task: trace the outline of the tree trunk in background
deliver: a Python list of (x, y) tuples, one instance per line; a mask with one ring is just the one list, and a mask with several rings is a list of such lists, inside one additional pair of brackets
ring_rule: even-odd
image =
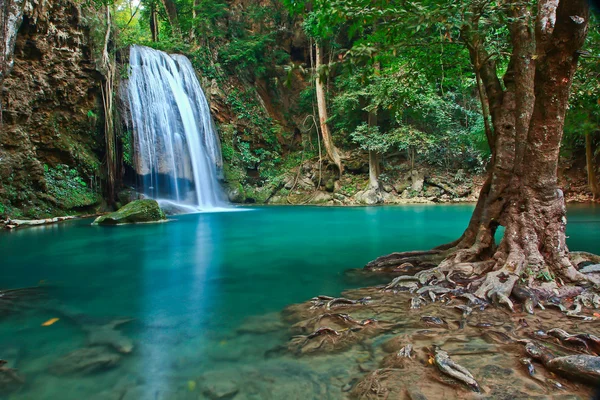
[(600, 187), (599, 187), (596, 175), (596, 167), (594, 161), (594, 155), (592, 139), (592, 134), (588, 132), (585, 136), (586, 144), (586, 164), (588, 180), (588, 184), (593, 195), (594, 200), (598, 199), (600, 194)]
[(379, 178), (379, 158), (378, 154), (374, 151), (369, 151), (369, 185), (370, 189), (379, 190), (380, 186), (378, 178)]
[[(378, 153), (372, 150), (369, 150), (369, 188), (375, 190), (379, 190), (380, 188), (379, 178), (380, 170), (379, 156)], [(369, 113), (368, 120), (368, 124), (369, 128), (377, 126), (377, 113), (374, 111)]]
[(181, 31), (178, 19), (177, 9), (174, 0), (161, 0), (165, 8), (170, 25), (175, 36), (181, 37)]
[(151, 5), (150, 16), (150, 28), (152, 36), (152, 41), (154, 42), (158, 42), (159, 40), (159, 34), (158, 19), (156, 7), (156, 3)]
[[(376, 190), (380, 190), (379, 176), (380, 174), (380, 165), (379, 154), (373, 150), (369, 150), (369, 185), (370, 189)], [(378, 120), (377, 111), (376, 109), (368, 113), (368, 125), (369, 129), (378, 126)], [(380, 68), (380, 64), (377, 60), (374, 64), (374, 71), (376, 75), (379, 75)]]
[(195, 32), (197, 13), (197, 9), (199, 6), (199, 1), (201, 0), (195, 0), (193, 1), (192, 12), (192, 27), (190, 30), (190, 39), (192, 42), (196, 42), (196, 30)]
[(340, 156), (337, 148), (336, 148), (330, 133), (327, 123), (328, 118), (324, 85), (321, 79), (319, 72), (321, 65), (321, 55), (320, 46), (317, 42), (315, 45), (316, 53), (315, 72), (316, 70), (316, 91), (319, 119), (320, 127), (323, 141), (328, 157), (337, 167), (341, 176), (343, 168)]

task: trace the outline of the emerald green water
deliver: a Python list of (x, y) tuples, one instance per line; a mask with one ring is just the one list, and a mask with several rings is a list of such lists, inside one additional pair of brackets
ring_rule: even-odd
[[(277, 312), (290, 303), (300, 302), (318, 294), (336, 295), (354, 284), (344, 280), (343, 270), (360, 267), (377, 256), (394, 251), (425, 249), (453, 240), (461, 234), (470, 216), (472, 205), (342, 208), (298, 207), (257, 207), (247, 211), (177, 216), (170, 223), (113, 227), (92, 227), (90, 219), (0, 233), (0, 288), (36, 286), (41, 282), (47, 289), (49, 299), (29, 310), (0, 319), (0, 359), (5, 359), (25, 377), (27, 384), (7, 397), (18, 399), (149, 398), (203, 398), (202, 389), (188, 382), (213, 373), (223, 376), (234, 373), (293, 383), (286, 393), (257, 387), (254, 392), (241, 393), (235, 398), (340, 398), (344, 365), (323, 366), (323, 361), (297, 360), (283, 354), (265, 357), (265, 353), (290, 339), (284, 329), (264, 329), (270, 332), (238, 331), (239, 327), (253, 317), (266, 315), (263, 323), (277, 325)], [(95, 374), (57, 376), (48, 372), (49, 366), (67, 352), (86, 346), (87, 335), (83, 326), (101, 325), (117, 317), (134, 318), (117, 329), (134, 342), (133, 352), (124, 356), (116, 368)], [(571, 249), (600, 252), (600, 207), (578, 206), (569, 208), (568, 243)], [(64, 317), (65, 309), (82, 320), (77, 322)], [(40, 326), (45, 320), (61, 318), (51, 326)]]

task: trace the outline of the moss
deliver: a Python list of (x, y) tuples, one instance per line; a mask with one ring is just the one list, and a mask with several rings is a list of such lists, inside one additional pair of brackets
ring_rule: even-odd
[(119, 210), (110, 214), (98, 217), (94, 222), (95, 225), (114, 225), (134, 223), (154, 222), (158, 222), (166, 220), (165, 215), (155, 200), (145, 199), (143, 200), (136, 200), (119, 209)]
[(245, 187), (245, 192), (246, 202), (253, 203), (265, 203), (271, 192), (270, 188), (262, 187)]
[(68, 210), (93, 206), (101, 201), (101, 197), (91, 189), (79, 174), (77, 170), (70, 168), (66, 165), (61, 164), (51, 169), (48, 165), (44, 165), (44, 175), (49, 195), (51, 196), (50, 201), (54, 202), (57, 207), (64, 210)]

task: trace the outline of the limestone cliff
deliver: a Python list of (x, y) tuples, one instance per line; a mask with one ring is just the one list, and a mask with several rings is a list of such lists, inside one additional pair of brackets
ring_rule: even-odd
[[(0, 215), (35, 217), (68, 213), (94, 205), (99, 201), (96, 185), (102, 148), (97, 126), (101, 77), (96, 70), (86, 15), (74, 0), (36, 0), (12, 1), (6, 3), (11, 15), (3, 19), (13, 21), (4, 27), (2, 71), (4, 80), (0, 80), (2, 113), (2, 124), (0, 128)], [(14, 54), (10, 51), (14, 42)]]

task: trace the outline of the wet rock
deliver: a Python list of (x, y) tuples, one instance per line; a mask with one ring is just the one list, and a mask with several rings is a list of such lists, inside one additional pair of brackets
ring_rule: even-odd
[(422, 393), (421, 393), (419, 389), (415, 387), (408, 387), (406, 390), (408, 399), (413, 400), (427, 400), (427, 397)]
[(253, 334), (264, 334), (281, 330), (286, 328), (287, 325), (281, 320), (279, 312), (270, 314), (249, 317), (241, 324), (237, 330), (237, 332), (242, 334), (246, 333)]
[(84, 325), (83, 329), (88, 333), (87, 342), (89, 346), (109, 346), (121, 353), (126, 354), (131, 353), (134, 347), (133, 341), (115, 328), (131, 321), (131, 319), (117, 319), (103, 325)]
[(122, 190), (117, 194), (118, 202), (123, 206), (124, 206), (139, 198), (139, 197), (138, 193), (134, 190), (129, 188)]
[(25, 383), (24, 379), (20, 376), (15, 369), (10, 368), (6, 366), (6, 361), (0, 359), (0, 395), (7, 394), (14, 391), (18, 389)]
[(218, 400), (233, 399), (238, 393), (240, 389), (235, 383), (228, 381), (224, 381), (220, 380), (222, 381), (209, 382), (204, 385), (202, 389), (202, 393), (209, 398), (214, 400)]
[(246, 197), (242, 186), (239, 182), (236, 184), (231, 184), (227, 189), (227, 196), (230, 202), (235, 203), (243, 203)]
[(155, 200), (146, 199), (142, 200), (136, 200), (126, 205), (117, 211), (110, 214), (98, 217), (93, 223), (95, 225), (116, 225), (133, 223), (158, 222), (166, 220), (166, 217)]
[(86, 347), (71, 352), (59, 359), (50, 366), (50, 372), (56, 375), (90, 374), (107, 370), (116, 367), (121, 360), (121, 356), (104, 347)]

